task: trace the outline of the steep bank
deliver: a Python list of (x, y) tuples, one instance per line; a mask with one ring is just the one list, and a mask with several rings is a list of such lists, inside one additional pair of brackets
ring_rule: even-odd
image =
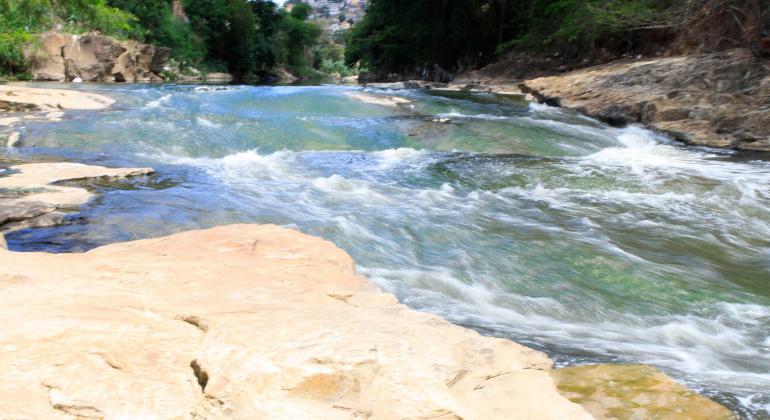
[(626, 60), (558, 75), (527, 80), (520, 84), (521, 90), (548, 104), (577, 109), (586, 114), (614, 125), (623, 125), (629, 123), (642, 123), (691, 144), (759, 151), (770, 151), (770, 61), (755, 57), (749, 50), (738, 49), (717, 53), (639, 60)]
[[(455, 418), (475, 419), (518, 418), (592, 418), (584, 409), (558, 393), (547, 356), (504, 339), (490, 338), (399, 304), (393, 296), (378, 291), (356, 273), (349, 256), (329, 242), (271, 225), (234, 225), (158, 238), (107, 246), (82, 254), (17, 253), (0, 250), (0, 285), (7, 300), (0, 317), (7, 327), (0, 339), (0, 365), (7, 376), (0, 388), (0, 414), (4, 417), (47, 418), (91, 417), (226, 418)], [(726, 419), (730, 414), (722, 407), (694, 394), (691, 404), (669, 405), (666, 412), (707, 413)], [(558, 379), (565, 388), (580, 388), (583, 379), (598, 387), (590, 375), (564, 375)], [(590, 400), (593, 412), (611, 409), (597, 397)], [(649, 404), (638, 400), (630, 405), (638, 409)], [(17, 389), (27, 390), (21, 399)]]
[(171, 60), (172, 52), (170, 48), (141, 43), (133, 40), (122, 40), (96, 33), (84, 35), (76, 35), (58, 32), (47, 32), (37, 36), (24, 49), (24, 53), (30, 65), (29, 72), (33, 81), (67, 81), (80, 80), (86, 82), (119, 83), (159, 83), (167, 81), (227, 83), (233, 81), (233, 76), (227, 73), (203, 73), (192, 68), (184, 72)]
[(90, 82), (163, 82), (161, 74), (164, 70), (164, 65), (171, 56), (171, 49), (144, 44), (130, 40), (120, 40), (99, 34), (73, 35), (56, 32), (48, 32), (38, 36), (32, 43), (25, 48), (25, 54), (30, 62), (30, 72), (34, 80), (43, 81), (71, 81), (75, 79)]

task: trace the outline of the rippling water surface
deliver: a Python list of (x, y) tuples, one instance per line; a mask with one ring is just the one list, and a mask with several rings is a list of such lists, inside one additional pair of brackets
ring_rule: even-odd
[(412, 307), (432, 312), (487, 334), (509, 338), (549, 352), (559, 365), (590, 362), (640, 362), (656, 365), (683, 382), (740, 412), (744, 417), (770, 417), (770, 164), (758, 158), (683, 147), (639, 128), (614, 129), (568, 111), (529, 104), (520, 98), (477, 94), (430, 94), (411, 91), (372, 91), (371, 95), (408, 97), (413, 103), (393, 108), (350, 99), (359, 88), (299, 87), (83, 86), (118, 99), (116, 107), (102, 113), (69, 113), (61, 123), (28, 123), (22, 128), (24, 148), (0, 152), (5, 162), (47, 159), (111, 165), (152, 166), (159, 172), (153, 177), (116, 182), (92, 181), (85, 184), (103, 193), (61, 226), (15, 232), (7, 241), (16, 250), (81, 251), (103, 244), (234, 222), (282, 224), (331, 240), (355, 257), (359, 271)]

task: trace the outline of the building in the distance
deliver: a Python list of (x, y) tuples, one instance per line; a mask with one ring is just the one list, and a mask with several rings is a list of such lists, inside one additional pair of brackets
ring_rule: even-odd
[[(305, 3), (311, 6), (313, 11), (310, 17), (312, 19), (332, 19), (334, 23), (329, 26), (329, 30), (334, 31), (349, 29), (352, 24), (361, 20), (364, 17), (367, 0), (300, 0), (300, 2)], [(291, 10), (293, 3), (286, 3), (287, 10)]]

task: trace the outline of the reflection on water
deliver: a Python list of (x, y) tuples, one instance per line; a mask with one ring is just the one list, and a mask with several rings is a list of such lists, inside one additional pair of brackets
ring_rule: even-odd
[(520, 98), (461, 93), (433, 95), (412, 91), (387, 92), (413, 101), (395, 108), (354, 101), (346, 94), (351, 88), (321, 87), (262, 87), (114, 86), (98, 88), (119, 100), (115, 109), (99, 113), (69, 113), (61, 123), (28, 123), (23, 129), (25, 146), (4, 159), (66, 159), (105, 165), (153, 166), (158, 172), (153, 178), (116, 182), (86, 181), (86, 185), (104, 193), (59, 227), (18, 231), (8, 237), (9, 245), (17, 250), (80, 251), (103, 244), (234, 222), (277, 223), (330, 239), (355, 257), (361, 272), (414, 308), (430, 311), (488, 334), (514, 339), (549, 352), (559, 364), (596, 361), (639, 362), (657, 365), (681, 380), (750, 417), (770, 416), (770, 162), (679, 146), (640, 128), (613, 129), (571, 112), (527, 103)]

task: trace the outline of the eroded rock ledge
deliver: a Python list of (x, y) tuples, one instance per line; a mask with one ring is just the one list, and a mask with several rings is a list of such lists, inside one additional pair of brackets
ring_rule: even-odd
[(770, 151), (770, 61), (754, 57), (749, 50), (739, 49), (716, 53), (654, 59), (621, 61), (555, 76), (527, 80), (519, 85), (523, 92), (532, 94), (541, 102), (578, 109), (586, 114), (616, 125), (638, 122), (668, 133), (684, 142), (715, 147), (731, 147), (745, 150)]
[(355, 274), (352, 258), (329, 242), (275, 226), (235, 225), (107, 246), (81, 254), (16, 253), (0, 250), (0, 288), (5, 299), (0, 311), (3, 333), (0, 337), (0, 368), (5, 374), (0, 386), (0, 418), (67, 418), (75, 416), (117, 418), (381, 418), (443, 418), (484, 419), (507, 418), (569, 419), (591, 418), (583, 408), (560, 395), (549, 373), (551, 361), (543, 354), (506, 340), (482, 337), (475, 332), (400, 305), (392, 295), (378, 292), (363, 278)]
[(66, 211), (89, 201), (94, 194), (83, 188), (71, 186), (52, 185), (62, 181), (102, 177), (117, 178), (151, 174), (154, 171), (150, 168), (109, 168), (76, 163), (60, 162), (58, 163), (36, 163), (17, 165), (9, 168), (10, 174), (0, 173), (0, 236), (4, 232), (35, 226), (46, 226), (59, 223)]

